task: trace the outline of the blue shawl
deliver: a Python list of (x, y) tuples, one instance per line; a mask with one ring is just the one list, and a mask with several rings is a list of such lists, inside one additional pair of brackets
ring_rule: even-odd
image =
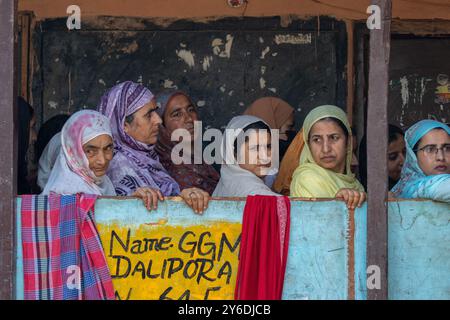
[(450, 174), (443, 174), (426, 176), (420, 167), (415, 153), (413, 149), (416, 143), (425, 135), (430, 131), (434, 129), (441, 128), (450, 134), (450, 129), (447, 125), (437, 121), (431, 120), (422, 120), (410, 127), (405, 134), (406, 147), (407, 151), (406, 158), (402, 171), (400, 180), (394, 187), (392, 191), (396, 197), (403, 198), (426, 198), (441, 201), (450, 202)]

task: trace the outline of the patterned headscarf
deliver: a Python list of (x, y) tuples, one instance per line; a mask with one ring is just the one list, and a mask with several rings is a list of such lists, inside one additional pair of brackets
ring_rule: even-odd
[[(405, 162), (402, 168), (401, 177), (399, 181), (394, 187), (392, 191), (396, 197), (405, 198), (429, 198), (442, 199), (444, 198), (436, 195), (439, 193), (444, 193), (449, 191), (450, 179), (450, 174), (443, 174), (427, 176), (420, 167), (415, 153), (413, 149), (419, 140), (429, 132), (434, 129), (444, 129), (450, 136), (450, 128), (446, 124), (432, 120), (422, 120), (413, 125), (406, 131), (405, 136), (406, 148), (407, 152)], [(447, 187), (443, 189), (442, 185), (443, 180), (447, 182)], [(445, 197), (447, 200), (450, 196), (448, 193)], [(442, 186), (439, 188), (436, 186)]]
[(54, 167), (51, 172), (49, 179), (44, 189), (43, 194), (48, 194), (51, 192), (62, 194), (69, 194), (84, 193), (102, 195), (115, 195), (114, 189), (110, 180), (107, 176), (97, 177), (89, 167), (89, 162), (83, 150), (83, 145), (95, 138), (104, 134), (112, 136), (108, 118), (97, 112), (92, 110), (84, 110), (74, 113), (64, 125), (61, 132), (61, 150)]
[[(163, 124), (160, 128), (158, 139), (155, 149), (157, 152), (163, 165), (169, 173), (177, 182), (181, 189), (196, 187), (208, 192), (210, 194), (212, 194), (220, 178), (219, 174), (212, 166), (205, 163), (195, 164), (193, 160), (191, 164), (174, 164), (171, 158), (172, 150), (178, 142), (173, 142), (168, 131), (165, 127), (163, 122)], [(187, 94), (182, 91), (172, 89), (168, 89), (158, 94), (156, 100), (158, 107), (158, 113), (164, 121), (164, 114), (168, 104), (174, 96), (181, 95), (185, 96), (192, 105), (196, 109), (195, 105)]]
[(153, 100), (154, 97), (150, 90), (141, 85), (134, 83), (130, 81), (126, 81), (115, 86), (104, 94), (98, 107), (99, 111), (110, 119), (115, 148), (115, 155), (108, 171), (108, 175), (111, 179), (118, 195), (131, 195), (138, 187), (150, 187), (159, 189), (165, 196), (178, 195), (180, 192), (178, 184), (169, 175), (160, 162), (154, 146), (139, 142), (127, 134), (124, 130), (125, 118), (137, 111)]

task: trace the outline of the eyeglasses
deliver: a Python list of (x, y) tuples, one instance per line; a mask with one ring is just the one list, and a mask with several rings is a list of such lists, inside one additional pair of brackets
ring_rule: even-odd
[(439, 148), (435, 145), (427, 145), (421, 148), (414, 150), (415, 152), (422, 151), (427, 155), (437, 155), (439, 150), (442, 150), (445, 156), (450, 155), (450, 144), (446, 144)]

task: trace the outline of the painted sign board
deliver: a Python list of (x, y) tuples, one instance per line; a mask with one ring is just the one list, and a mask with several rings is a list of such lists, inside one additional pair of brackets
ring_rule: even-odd
[[(233, 299), (237, 271), (243, 212), (246, 200), (212, 200), (207, 211), (202, 215), (197, 215), (181, 201), (176, 198), (160, 202), (156, 211), (147, 211), (138, 199), (102, 198), (96, 202), (95, 217), (116, 292), (116, 299)], [(366, 205), (351, 214), (342, 201), (309, 201), (291, 200), (291, 227), (289, 249), (283, 294), (283, 299), (366, 299), (366, 262), (367, 235)], [(450, 205), (431, 201), (401, 201), (389, 203), (389, 299), (450, 299)], [(17, 299), (23, 298), (23, 280), (21, 254), (21, 246), (17, 245)], [(18, 203), (17, 235), (20, 240), (20, 197)]]

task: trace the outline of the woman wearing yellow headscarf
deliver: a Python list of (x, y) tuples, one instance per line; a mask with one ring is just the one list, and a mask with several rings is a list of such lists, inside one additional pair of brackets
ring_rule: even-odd
[(335, 106), (325, 105), (313, 109), (304, 120), (303, 129), (303, 135), (305, 143), (302, 150), (298, 167), (294, 172), (290, 188), (291, 196), (311, 198), (341, 198), (345, 200), (349, 209), (353, 209), (357, 206), (361, 206), (367, 197), (362, 186), (351, 171), (352, 147), (352, 133), (345, 111)]

